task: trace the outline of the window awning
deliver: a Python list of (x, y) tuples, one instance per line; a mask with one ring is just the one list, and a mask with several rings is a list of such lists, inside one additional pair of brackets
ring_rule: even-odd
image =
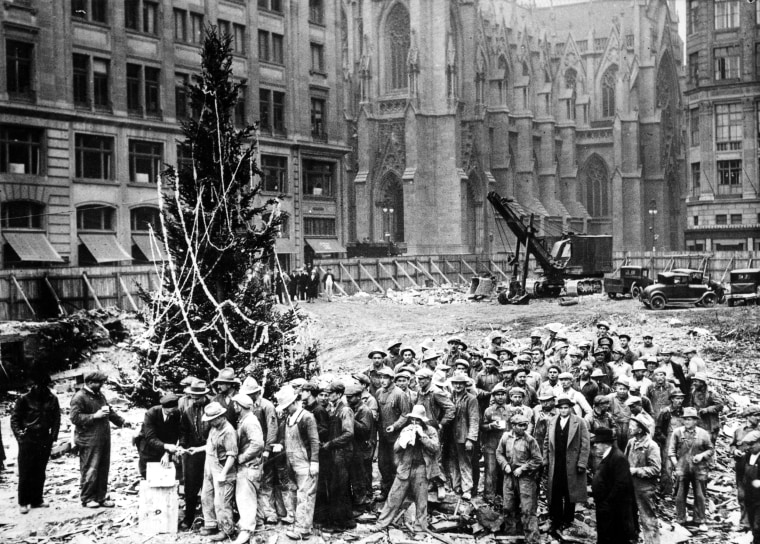
[(41, 232), (6, 232), (2, 235), (16, 253), (21, 261), (46, 262), (65, 262), (49, 242), (45, 234)]
[(90, 252), (97, 263), (102, 263), (132, 260), (132, 256), (119, 244), (114, 234), (80, 234), (79, 238)]
[(337, 239), (331, 238), (320, 239), (310, 238), (306, 238), (305, 240), (308, 245), (318, 254), (341, 253), (346, 253), (346, 248), (341, 245)]
[(154, 237), (152, 241), (150, 234), (133, 234), (132, 239), (134, 243), (149, 262), (166, 261), (167, 259), (164, 250), (162, 241)]

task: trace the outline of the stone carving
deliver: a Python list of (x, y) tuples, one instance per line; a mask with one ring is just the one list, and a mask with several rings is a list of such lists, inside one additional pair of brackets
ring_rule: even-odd
[(384, 116), (399, 114), (403, 114), (405, 110), (407, 103), (407, 99), (395, 99), (393, 100), (384, 100), (380, 101), (378, 105), (379, 115)]
[(374, 179), (382, 179), (383, 176), (390, 171), (394, 172), (400, 177), (403, 173), (405, 169), (405, 124), (403, 120), (381, 121), (378, 126), (378, 141), (380, 145), (376, 152), (377, 156)]

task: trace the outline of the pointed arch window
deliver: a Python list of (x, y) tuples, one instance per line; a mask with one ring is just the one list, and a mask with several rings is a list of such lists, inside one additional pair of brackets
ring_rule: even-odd
[(605, 217), (609, 215), (609, 180), (606, 165), (600, 157), (595, 155), (590, 158), (587, 162), (584, 171), (586, 190), (586, 208), (590, 215), (594, 217)]
[(498, 83), (499, 105), (508, 105), (509, 69), (506, 59), (503, 56), (498, 59), (498, 70), (503, 74), (502, 78)]
[(615, 96), (616, 90), (617, 70), (617, 66), (611, 66), (605, 73), (602, 78), (602, 117), (613, 117), (616, 111)]
[(407, 59), (410, 46), (410, 28), (409, 13), (403, 5), (397, 3), (389, 12), (385, 25), (385, 35), (387, 56), (386, 65), (386, 89), (390, 91), (408, 89), (407, 64)]

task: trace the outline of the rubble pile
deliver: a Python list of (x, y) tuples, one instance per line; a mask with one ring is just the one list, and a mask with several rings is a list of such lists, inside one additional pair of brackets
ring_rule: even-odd
[(446, 304), (459, 304), (467, 302), (469, 299), (467, 291), (464, 287), (457, 285), (445, 284), (437, 288), (411, 289), (400, 291), (395, 291), (389, 288), (386, 292), (387, 299), (395, 304), (436, 306)]

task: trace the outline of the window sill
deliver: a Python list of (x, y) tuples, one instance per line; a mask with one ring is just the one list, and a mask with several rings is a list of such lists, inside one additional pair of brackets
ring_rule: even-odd
[(201, 47), (201, 43), (191, 42), (190, 41), (174, 39), (174, 43), (179, 45), (183, 45), (185, 46), (198, 48)]
[(36, 93), (32, 91), (28, 93), (16, 93), (8, 92), (8, 99), (13, 102), (27, 103), (30, 104), (36, 103)]
[(326, 28), (326, 24), (324, 21), (320, 21), (308, 20), (309, 24), (312, 25), (323, 28)]
[(327, 77), (328, 75), (326, 71), (320, 70), (316, 70), (312, 69), (308, 71), (310, 75), (314, 75), (323, 77)]
[(315, 195), (307, 193), (305, 193), (301, 196), (306, 199), (316, 200), (321, 201), (335, 201), (336, 197), (335, 196), (327, 195)]
[(110, 30), (111, 26), (106, 22), (102, 22), (94, 21), (73, 16), (72, 17), (72, 22), (81, 24), (87, 26), (91, 26), (99, 28), (106, 30)]
[(29, 183), (35, 181), (41, 182), (45, 181), (45, 176), (41, 174), (27, 173), (22, 174), (18, 173), (4, 172), (0, 172), (0, 174), (5, 182), (14, 181), (25, 183)]
[(88, 178), (73, 178), (73, 183), (78, 184), (98, 185), (109, 186), (118, 186), (119, 182), (115, 180), (108, 180)]
[(293, 196), (287, 191), (276, 191), (268, 190), (263, 188), (262, 187), (261, 192), (262, 195), (271, 196), (279, 198), (280, 197), (290, 198)]
[(279, 68), (284, 68), (285, 66), (284, 62), (280, 63), (281, 62), (272, 61), (267, 59), (263, 59), (259, 59), (260, 64), (263, 64)]
[(265, 8), (258, 8), (260, 13), (264, 13), (270, 15), (280, 17), (284, 17), (284, 12), (282, 11), (277, 11)]
[(132, 35), (140, 37), (150, 38), (157, 41), (160, 39), (159, 35), (156, 33), (151, 33), (127, 28), (126, 31), (127, 35)]
[(282, 138), (284, 139), (288, 137), (287, 132), (285, 129), (278, 130), (278, 129), (273, 130), (269, 128), (259, 128), (260, 136), (276, 138)]
[(21, 11), (25, 11), (33, 15), (37, 14), (38, 10), (30, 4), (25, 6), (24, 4), (6, 0), (4, 3), (5, 9), (17, 9)]
[(127, 183), (127, 186), (133, 188), (149, 188), (153, 189), (157, 186), (156, 182), (144, 182), (146, 183), (138, 182), (131, 181)]

